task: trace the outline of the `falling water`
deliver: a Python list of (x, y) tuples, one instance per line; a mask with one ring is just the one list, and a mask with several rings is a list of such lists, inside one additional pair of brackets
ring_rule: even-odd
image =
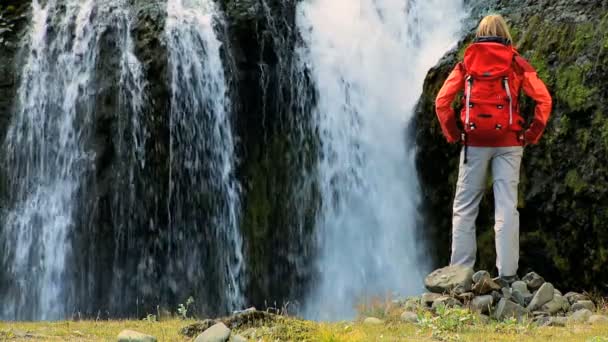
[[(23, 70), (16, 109), (3, 146), (11, 206), (2, 220), (3, 228), (0, 237), (0, 256), (6, 277), (1, 295), (0, 319), (36, 319), (51, 320), (65, 318), (68, 314), (70, 298), (74, 291), (73, 280), (66, 274), (72, 257), (70, 240), (89, 215), (86, 203), (94, 197), (85, 180), (94, 173), (95, 154), (90, 144), (94, 130), (95, 96), (94, 82), (99, 50), (99, 42), (104, 32), (128, 21), (122, 1), (68, 0), (34, 1), (32, 3), (32, 20), (26, 62)], [(137, 88), (139, 82), (132, 54), (125, 51), (122, 55), (121, 85)], [(131, 97), (136, 98), (139, 91), (135, 89)], [(118, 39), (118, 45), (125, 43), (125, 39)], [(128, 28), (123, 27), (123, 33), (128, 33)]]
[(462, 0), (308, 0), (301, 3), (298, 9), (298, 26), (305, 42), (300, 54), (305, 68), (310, 70), (318, 93), (318, 101), (314, 123), (322, 141), (318, 174), (323, 203), (317, 222), (318, 244), (321, 251), (317, 264), (320, 279), (309, 300), (306, 311), (309, 317), (323, 319), (339, 319), (351, 317), (359, 300), (373, 296), (384, 296), (389, 293), (410, 294), (421, 289), (421, 274), (428, 266), (421, 261), (415, 235), (419, 194), (414, 159), (415, 150), (413, 138), (407, 133), (414, 105), (420, 94), (426, 72), (455, 41), (464, 14)]
[[(234, 177), (235, 146), (230, 119), (231, 105), (228, 92), (226, 75), (221, 56), (223, 47), (214, 29), (223, 25), (213, 0), (169, 0), (166, 33), (168, 41), (171, 79), (171, 131), (170, 218), (171, 252), (172, 258), (170, 271), (175, 275), (169, 285), (176, 291), (186, 291), (191, 284), (206, 283), (206, 291), (198, 293), (208, 298), (194, 298), (213, 312), (240, 309), (243, 302), (241, 291), (243, 267), (242, 244), (238, 229), (240, 204), (239, 197), (239, 186)], [(179, 286), (179, 281), (185, 281), (186, 286)]]

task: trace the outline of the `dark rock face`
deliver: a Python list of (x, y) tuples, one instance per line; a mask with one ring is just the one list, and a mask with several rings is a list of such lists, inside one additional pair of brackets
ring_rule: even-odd
[[(520, 274), (530, 269), (543, 269), (544, 274), (560, 286), (589, 288), (607, 292), (605, 285), (608, 279), (602, 270), (607, 261), (608, 226), (608, 189), (605, 185), (608, 180), (608, 170), (605, 165), (608, 161), (608, 118), (606, 114), (608, 89), (605, 85), (608, 69), (608, 21), (606, 1), (497, 1), (489, 7), (505, 15), (511, 24), (515, 42), (521, 54), (535, 66), (539, 75), (547, 84), (554, 99), (554, 109), (552, 117), (540, 145), (526, 148), (522, 170), (519, 205), (521, 220), (521, 247)], [(448, 261), (451, 224), (451, 208), (457, 174), (459, 146), (447, 145), (441, 134), (434, 110), (434, 99), (443, 82), (461, 55), (473, 35), (468, 35), (455, 50), (449, 53), (429, 72), (417, 110), (418, 167), (424, 196), (424, 210), (429, 226), (427, 238), (434, 242), (440, 252), (436, 261), (441, 265)], [(494, 263), (493, 200), (490, 181), (478, 218), (478, 267), (491, 268)], [(522, 112), (532, 117), (533, 103), (526, 99), (522, 104)], [(485, 12), (484, 6), (471, 1), (479, 18)]]

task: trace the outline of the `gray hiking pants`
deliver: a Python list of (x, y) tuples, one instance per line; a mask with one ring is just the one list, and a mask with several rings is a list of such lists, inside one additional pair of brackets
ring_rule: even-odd
[(517, 274), (519, 255), (519, 214), (517, 209), (520, 168), (523, 151), (523, 147), (468, 147), (468, 162), (464, 165), (464, 148), (460, 158), (459, 175), (453, 209), (453, 229), (451, 265), (461, 265), (473, 268), (475, 263), (477, 246), (475, 222), (479, 211), (479, 205), (486, 187), (488, 169), (491, 169), (495, 202), (495, 240), (497, 257), (496, 264), (500, 276), (512, 276)]

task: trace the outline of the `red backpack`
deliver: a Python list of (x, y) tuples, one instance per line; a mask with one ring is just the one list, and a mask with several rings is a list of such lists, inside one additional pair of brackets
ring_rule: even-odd
[(465, 132), (465, 139), (473, 137), (477, 140), (492, 141), (510, 132), (517, 132), (522, 130), (522, 119), (518, 112), (517, 95), (518, 90), (513, 87), (513, 78), (517, 76), (514, 67), (514, 60), (518, 55), (511, 45), (491, 40), (478, 42), (471, 45), (466, 51), (462, 65), (465, 75), (465, 86), (461, 118)]

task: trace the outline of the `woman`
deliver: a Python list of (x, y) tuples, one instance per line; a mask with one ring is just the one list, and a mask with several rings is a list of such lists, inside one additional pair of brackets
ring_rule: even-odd
[[(489, 15), (482, 20), (477, 30), (475, 41), (468, 47), (463, 61), (456, 66), (445, 82), (436, 99), (436, 109), (443, 134), (450, 143), (460, 142), (464, 145), (459, 166), (459, 174), (453, 208), (453, 228), (451, 265), (462, 265), (473, 269), (476, 256), (476, 241), (475, 222), (485, 187), (489, 168), (492, 174), (495, 203), (495, 237), (497, 258), (496, 263), (500, 277), (510, 282), (516, 280), (519, 257), (519, 216), (517, 206), (520, 166), (525, 144), (538, 144), (550, 115), (553, 102), (545, 85), (539, 78), (535, 70), (512, 46), (512, 38), (505, 20), (499, 15)], [(530, 125), (524, 130), (524, 121), (519, 112), (518, 98), (521, 90), (536, 102), (534, 117)], [(459, 91), (464, 91), (463, 106), (459, 123), (451, 106)]]

